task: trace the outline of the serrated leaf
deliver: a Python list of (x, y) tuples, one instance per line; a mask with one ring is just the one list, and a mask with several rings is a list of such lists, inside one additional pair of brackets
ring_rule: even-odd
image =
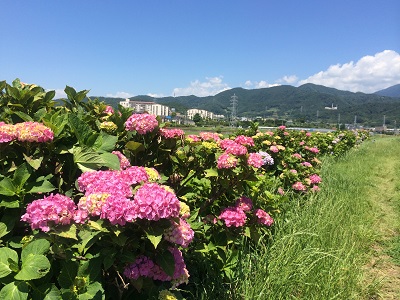
[(145, 149), (144, 145), (138, 142), (132, 141), (128, 141), (130, 142), (126, 143), (125, 148), (131, 151), (136, 153), (139, 152), (144, 151)]
[(81, 294), (78, 295), (78, 299), (81, 300), (102, 300), (104, 295), (104, 290), (102, 286), (99, 282), (95, 282), (87, 286), (86, 291), (85, 293)]
[(109, 152), (113, 151), (118, 140), (118, 137), (116, 136), (110, 135), (106, 133), (102, 132), (101, 137), (101, 142), (100, 147), (96, 148), (95, 149), (99, 151)]
[(117, 156), (111, 153), (101, 153), (100, 156), (103, 162), (102, 164), (107, 167), (113, 170), (119, 170), (120, 168), (120, 162)]
[(29, 186), (29, 190), (26, 192), (31, 194), (38, 193), (47, 193), (52, 191), (56, 189), (49, 181), (45, 180), (44, 181), (38, 182), (33, 183), (33, 187), (32, 185)]
[(61, 299), (61, 293), (59, 289), (54, 285), (56, 284), (47, 283), (45, 284), (37, 287), (33, 292), (33, 299), (48, 300), (57, 300)]
[(71, 224), (73, 225), (67, 226), (59, 227), (54, 230), (53, 233), (61, 237), (77, 240), (78, 240), (77, 235), (77, 228), (75, 224)]
[(20, 206), (20, 202), (18, 200), (14, 200), (12, 201), (1, 201), (0, 203), (0, 207), (11, 208), (19, 208)]
[(68, 262), (64, 262), (59, 276), (58, 278), (58, 282), (61, 288), (68, 289), (72, 286), (74, 282), (77, 275), (79, 264), (78, 262), (74, 261), (66, 261)]
[(8, 284), (3, 287), (0, 292), (0, 299), (15, 300), (23, 300), (28, 299), (29, 286), (26, 283), (22, 281), (16, 281)]
[(23, 155), (26, 161), (33, 169), (38, 170), (43, 160), (43, 156), (36, 159), (32, 159), (34, 158), (27, 156), (24, 152)]
[(1, 180), (0, 183), (0, 194), (3, 195), (8, 196), (12, 196), (16, 195), (16, 188), (13, 183), (12, 180), (7, 177), (6, 177)]
[(13, 260), (14, 261), (18, 261), (18, 256), (17, 252), (7, 247), (3, 247), (1, 248), (0, 249), (0, 278), (2, 278), (12, 273), (13, 271), (11, 267), (10, 266), (9, 259)]
[(26, 245), (24, 246), (21, 254), (21, 258), (22, 262), (24, 262), (28, 255), (31, 254), (36, 254), (41, 255), (47, 253), (50, 248), (50, 243), (48, 240), (44, 239), (38, 239), (30, 242)]
[(45, 276), (49, 271), (51, 266), (49, 261), (46, 256), (42, 255), (28, 254), (22, 262), (21, 270), (14, 278), (18, 280), (24, 280), (24, 281), (41, 278)]

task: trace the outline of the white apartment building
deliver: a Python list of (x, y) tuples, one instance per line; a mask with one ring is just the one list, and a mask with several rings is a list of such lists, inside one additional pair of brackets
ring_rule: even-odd
[(205, 110), (195, 109), (190, 109), (188, 110), (187, 111), (187, 115), (188, 119), (192, 120), (195, 114), (199, 114), (200, 115), (202, 119), (212, 119), (214, 118), (214, 114), (211, 112)]
[(123, 100), (125, 101), (120, 101), (120, 105), (127, 108), (133, 108), (136, 113), (141, 113), (145, 112), (158, 116), (165, 117), (170, 115), (170, 111), (169, 107), (160, 104), (156, 104), (155, 102), (153, 102), (135, 101), (128, 99)]

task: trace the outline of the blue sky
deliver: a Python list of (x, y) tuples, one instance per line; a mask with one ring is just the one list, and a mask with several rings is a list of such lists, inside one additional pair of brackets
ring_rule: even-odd
[(372, 92), (400, 83), (400, 0), (338, 0), (332, 1), (310, 0), (282, 0), (278, 1), (258, 0), (206, 0), (134, 1), (78, 0), (37, 1), (3, 0), (0, 26), (3, 30), (0, 40), (0, 79), (11, 83), (16, 77), (27, 83), (34, 83), (61, 94), (67, 84), (78, 90), (89, 89), (89, 96), (111, 96), (128, 97), (136, 95), (168, 96), (193, 94), (199, 96), (212, 95), (229, 88), (240, 87), (252, 89), (284, 84), (297, 85), (309, 82), (352, 91)]

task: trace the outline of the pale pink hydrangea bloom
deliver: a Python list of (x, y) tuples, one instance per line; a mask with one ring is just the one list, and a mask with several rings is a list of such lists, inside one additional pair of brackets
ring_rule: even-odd
[(292, 187), (294, 190), (299, 191), (305, 191), (307, 189), (305, 185), (301, 182), (297, 182), (293, 184)]
[(106, 106), (105, 111), (104, 109), (104, 113), (110, 116), (110, 115), (114, 114), (114, 109), (110, 106)]
[(262, 151), (257, 152), (262, 156), (263, 160), (263, 164), (266, 165), (272, 165), (274, 164), (274, 160), (269, 153)]
[(285, 192), (280, 186), (278, 189), (278, 193), (283, 196), (285, 193)]
[(244, 211), (241, 208), (237, 207), (227, 207), (222, 211), (218, 218), (224, 221), (226, 226), (229, 227), (233, 226), (234, 227), (240, 227), (244, 225), (246, 221), (246, 215)]
[(311, 147), (305, 146), (305, 149), (313, 153), (319, 153), (319, 149), (316, 147)]
[(301, 146), (303, 146), (305, 143), (305, 141), (302, 141), (298, 144)]
[(135, 214), (137, 218), (144, 219), (152, 220), (156, 221), (163, 218), (173, 218), (179, 216), (180, 208), (180, 202), (176, 196), (171, 190), (164, 186), (159, 185), (155, 183), (146, 183), (138, 189), (134, 196), (132, 206)]
[(125, 156), (119, 151), (112, 151), (112, 154), (116, 155), (118, 158), (120, 162), (120, 170), (125, 169), (131, 166), (131, 165), (129, 161), (126, 156)]
[(157, 126), (158, 126), (158, 122), (156, 118), (156, 116), (150, 114), (144, 113), (142, 114), (132, 114), (127, 120), (125, 124), (125, 127), (127, 131), (136, 131), (140, 134), (146, 134), (146, 133), (154, 131)]
[(318, 185), (314, 185), (312, 188), (312, 192), (313, 191), (317, 192), (320, 191), (320, 189)]
[(253, 206), (252, 200), (249, 198), (245, 196), (241, 196), (236, 202), (236, 207), (240, 208), (242, 211), (246, 212), (251, 210)]
[(270, 146), (270, 151), (274, 153), (278, 153), (279, 151), (278, 147), (274, 145)]
[(190, 135), (186, 136), (186, 139), (190, 142), (200, 142), (201, 140), (201, 138), (197, 135)]
[(219, 157), (217, 163), (217, 168), (220, 169), (227, 169), (236, 167), (238, 161), (237, 158), (227, 153), (225, 153), (220, 156)]
[(22, 123), (18, 123), (14, 125), (15, 127), (16, 137), (19, 141), (24, 142), (24, 141), (31, 142), (45, 142), (52, 141), (54, 137), (54, 134), (52, 130), (46, 126), (40, 123), (34, 122), (24, 122)]
[(221, 140), (221, 139), (218, 133), (206, 132), (202, 132), (199, 134), (202, 140), (204, 141), (208, 141), (210, 140), (215, 141), (217, 142)]
[(300, 164), (306, 167), (312, 167), (312, 164), (308, 162), (303, 162)]
[(308, 132), (306, 134), (307, 137), (310, 137), (312, 134)]
[(297, 153), (293, 153), (295, 154), (292, 154), (292, 157), (294, 157), (298, 159), (302, 159), (302, 158), (301, 154)]
[(292, 169), (289, 171), (293, 174), (297, 174), (298, 173), (297, 170), (293, 169)]
[(0, 122), (0, 143), (6, 143), (16, 139), (17, 135), (16, 132), (16, 128), (11, 124), (7, 124), (3, 122)]
[(259, 223), (263, 224), (267, 226), (271, 226), (272, 225), (274, 221), (273, 219), (268, 213), (261, 209), (257, 209), (255, 210), (255, 214), (257, 217), (258, 223)]
[(179, 219), (179, 224), (172, 220), (171, 221), (172, 226), (167, 229), (164, 234), (164, 238), (168, 241), (182, 246), (183, 248), (187, 248), (189, 244), (190, 244), (194, 237), (194, 232), (191, 228), (189, 224), (183, 219)]
[(320, 176), (317, 175), (317, 174), (313, 174), (309, 176), (309, 178), (312, 184), (317, 184), (321, 182), (321, 180)]
[(260, 168), (264, 163), (264, 161), (262, 155), (258, 153), (250, 153), (248, 158), (247, 161), (248, 165), (252, 166), (256, 168)]
[(282, 125), (283, 126), (279, 126), (278, 129), (284, 131), (286, 128), (286, 126)]
[(241, 145), (248, 146), (255, 146), (253, 138), (242, 135), (239, 135), (233, 140), (237, 143)]
[(160, 131), (160, 135), (163, 137), (168, 139), (173, 138), (179, 138), (184, 136), (184, 131), (180, 129), (171, 129), (161, 128)]
[(285, 131), (283, 134), (285, 135), (283, 136), (289, 136), (290, 135), (289, 132)]
[(26, 209), (26, 213), (22, 215), (21, 220), (29, 223), (32, 229), (40, 229), (45, 232), (49, 231), (51, 226), (59, 224), (64, 225), (70, 224), (73, 220), (76, 207), (72, 199), (66, 196), (59, 194), (51, 195), (38, 200), (34, 200), (33, 202), (29, 203)]

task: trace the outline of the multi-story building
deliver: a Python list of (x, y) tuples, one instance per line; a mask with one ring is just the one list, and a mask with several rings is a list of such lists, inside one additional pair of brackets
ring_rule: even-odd
[(194, 116), (194, 115), (198, 114), (200, 115), (202, 119), (213, 119), (214, 115), (213, 113), (205, 110), (197, 109), (190, 109), (188, 110), (187, 111), (187, 115), (188, 119), (192, 120)]
[(145, 112), (158, 116), (165, 117), (170, 115), (170, 111), (169, 107), (153, 102), (135, 101), (129, 99), (125, 99), (125, 100), (120, 102), (120, 105), (127, 108), (133, 108), (136, 113), (141, 113)]

